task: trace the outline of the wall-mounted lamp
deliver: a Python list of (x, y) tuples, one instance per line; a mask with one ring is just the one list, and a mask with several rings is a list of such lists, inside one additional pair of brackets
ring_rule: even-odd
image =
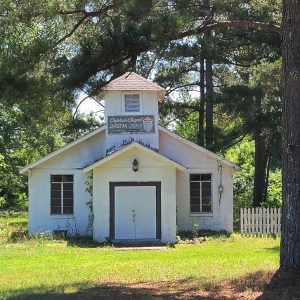
[(134, 159), (132, 163), (132, 169), (135, 173), (136, 172), (139, 170), (139, 161), (138, 163), (137, 159)]
[(224, 187), (221, 183), (218, 187), (218, 193), (221, 194), (224, 192)]

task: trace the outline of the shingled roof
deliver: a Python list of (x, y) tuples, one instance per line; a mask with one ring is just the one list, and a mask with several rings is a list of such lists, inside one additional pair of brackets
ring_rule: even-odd
[(166, 90), (153, 82), (139, 75), (134, 72), (126, 72), (126, 73), (117, 78), (113, 80), (107, 85), (102, 89), (105, 91), (157, 91), (158, 95), (159, 101), (162, 101), (164, 98)]

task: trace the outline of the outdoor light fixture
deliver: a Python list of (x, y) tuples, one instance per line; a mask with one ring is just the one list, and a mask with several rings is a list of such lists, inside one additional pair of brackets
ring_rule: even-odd
[(221, 183), (218, 187), (218, 191), (220, 195), (221, 194), (224, 192), (224, 187)]
[(137, 159), (133, 159), (135, 160), (132, 162), (132, 169), (135, 173), (136, 172), (139, 170), (139, 161), (138, 163)]

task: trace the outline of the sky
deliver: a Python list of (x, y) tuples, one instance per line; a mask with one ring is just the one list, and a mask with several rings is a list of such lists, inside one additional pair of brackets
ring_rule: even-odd
[[(90, 113), (94, 114), (95, 118), (98, 120), (103, 114), (104, 108), (93, 99), (91, 98), (87, 98), (81, 103), (78, 109), (78, 112), (86, 114), (90, 114)], [(79, 104), (82, 99), (86, 97), (86, 94), (82, 93), (79, 97), (77, 101), (77, 104)]]

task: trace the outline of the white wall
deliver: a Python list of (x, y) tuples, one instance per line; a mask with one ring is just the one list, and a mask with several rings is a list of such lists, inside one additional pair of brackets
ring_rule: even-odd
[[(181, 164), (188, 168), (188, 172), (177, 171), (176, 183), (177, 203), (177, 224), (179, 230), (192, 230), (195, 223), (198, 224), (201, 229), (222, 230), (226, 230), (230, 232), (233, 230), (233, 192), (232, 169), (223, 164), (222, 174), (221, 178), (218, 169), (218, 162), (210, 157), (183, 143), (161, 131), (160, 132), (160, 153)], [(212, 173), (213, 212), (200, 214), (190, 213), (189, 173)], [(220, 202), (219, 199), (218, 187), (221, 181), (224, 188), (224, 192), (222, 195)]]
[[(177, 224), (180, 230), (191, 230), (194, 224), (199, 224), (201, 228), (217, 230), (224, 229), (232, 232), (232, 211), (233, 196), (232, 173), (231, 169), (223, 164), (222, 182), (224, 186), (224, 192), (220, 203), (217, 190), (220, 180), (217, 161), (168, 135), (160, 130), (160, 146), (159, 153), (187, 167), (188, 172), (178, 171), (167, 163), (140, 150), (133, 149), (121, 155), (101, 167), (94, 170), (94, 211), (95, 217), (94, 232), (96, 240), (103, 241), (109, 236), (109, 181), (162, 181), (162, 241), (174, 241), (176, 233), (176, 204), (177, 206)], [(86, 233), (88, 210), (85, 203), (89, 200), (90, 195), (85, 192), (86, 175), (82, 173), (81, 168), (100, 158), (105, 152), (104, 130), (98, 134), (31, 170), (29, 177), (29, 227), (30, 233), (59, 229), (65, 229), (69, 227), (75, 228), (75, 221), (81, 235)], [(74, 174), (74, 214), (73, 218), (62, 216), (50, 216), (50, 174)], [(189, 172), (213, 173), (213, 213), (204, 215), (190, 214), (189, 187), (189, 178), (188, 171)], [(135, 157), (140, 161), (140, 170), (135, 174), (131, 169), (131, 163)]]
[[(159, 159), (155, 158), (141, 150), (134, 148), (122, 154), (104, 165), (93, 170), (94, 185), (93, 189), (94, 209), (94, 239), (100, 241), (105, 241), (109, 234), (109, 219), (110, 215), (109, 210), (109, 182), (132, 181), (156, 181), (161, 182), (161, 214), (162, 242), (174, 242), (176, 238), (176, 168)], [(139, 162), (140, 166), (139, 172), (134, 173), (131, 168), (132, 161), (136, 158)]]
[[(29, 178), (29, 234), (58, 230), (68, 230), (68, 233), (72, 234), (76, 234), (78, 233), (84, 235), (87, 233), (87, 221), (89, 212), (85, 203), (89, 200), (90, 195), (85, 192), (85, 185), (86, 177), (81, 170), (41, 169), (33, 169)], [(54, 174), (70, 174), (74, 175), (74, 215), (70, 216), (56, 215), (50, 215), (50, 175)]]
[[(111, 134), (109, 135), (106, 130), (106, 147), (107, 149), (115, 145), (120, 145), (123, 140), (127, 140), (131, 138), (142, 141), (146, 144), (150, 144), (152, 148), (159, 149), (158, 138), (158, 123), (159, 119), (158, 112), (158, 93), (149, 91), (139, 92), (141, 103), (141, 113), (138, 115), (154, 115), (155, 119), (155, 132), (150, 134)], [(136, 91), (116, 92), (110, 91), (105, 94), (105, 120), (107, 125), (107, 117), (110, 116), (124, 115), (123, 100), (125, 94), (137, 93)]]
[[(104, 131), (81, 143), (31, 170), (28, 175), (29, 197), (29, 230), (30, 234), (37, 232), (51, 231), (59, 229), (70, 229), (70, 233), (76, 233), (77, 230), (80, 234), (86, 234), (87, 226), (87, 221), (89, 212), (86, 203), (90, 198), (90, 195), (85, 192), (87, 176), (79, 169), (103, 155), (104, 149)], [(74, 174), (74, 215), (70, 216), (50, 215), (50, 175), (54, 174)]]

